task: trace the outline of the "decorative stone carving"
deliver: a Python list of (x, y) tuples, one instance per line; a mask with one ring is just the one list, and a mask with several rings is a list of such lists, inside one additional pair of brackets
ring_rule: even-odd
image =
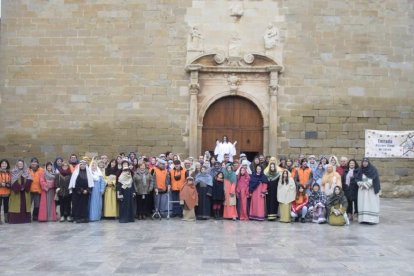
[(231, 16), (237, 18), (235, 19), (239, 19), (243, 16), (244, 12), (243, 6), (243, 2), (237, 1), (239, 2), (233, 2), (230, 6), (229, 11), (230, 9), (230, 14)]
[(198, 51), (203, 51), (203, 37), (197, 26), (193, 26), (190, 32), (189, 37), (189, 41), (188, 48), (189, 50)]
[(265, 49), (271, 49), (275, 47), (278, 44), (279, 40), (279, 30), (271, 23), (269, 23), (264, 35), (264, 45)]
[(239, 85), (240, 85), (240, 81), (239, 77), (234, 74), (231, 74), (227, 79), (229, 87), (230, 87), (230, 94), (234, 95), (235, 94), (237, 93)]
[(272, 96), (277, 96), (278, 94), (279, 87), (278, 83), (279, 81), (278, 72), (272, 71), (271, 73), (270, 71), (270, 76), (269, 91), (269, 95)]
[(252, 54), (245, 54), (243, 58), (243, 61), (247, 64), (252, 64), (254, 61), (254, 55)]
[(190, 82), (189, 87), (190, 94), (195, 94), (197, 95), (200, 89), (200, 85), (197, 83), (191, 83)]
[(238, 33), (236, 32), (235, 32), (229, 42), (228, 53), (229, 57), (238, 57), (240, 56), (241, 48), (241, 39)]
[(215, 56), (214, 54), (214, 61), (218, 64), (222, 64), (226, 61), (226, 57), (224, 55), (220, 54), (216, 54)]

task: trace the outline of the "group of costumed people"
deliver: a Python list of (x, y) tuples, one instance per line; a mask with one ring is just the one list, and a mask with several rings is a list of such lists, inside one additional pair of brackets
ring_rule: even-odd
[[(234, 158), (234, 153), (219, 149), (219, 154), (223, 154), (223, 161), (219, 161), (219, 157), (205, 155), (200, 157), (198, 161), (187, 159), (182, 162), (178, 156), (170, 153), (151, 158), (142, 157), (138, 159), (135, 153), (126, 157), (121, 155), (109, 161), (105, 154), (99, 159), (82, 158), (79, 162), (76, 155), (72, 155), (67, 162), (58, 156), (54, 163), (48, 162), (42, 169), (37, 158), (32, 158), (29, 168), (23, 160), (18, 160), (14, 168), (10, 169), (9, 162), (4, 159), (0, 161), (0, 202), (4, 210), (4, 221), (10, 223), (25, 223), (33, 221), (66, 221), (78, 223), (98, 221), (104, 218), (116, 218), (122, 223), (132, 222), (136, 219), (143, 220), (157, 214), (161, 217), (179, 217), (187, 221), (215, 219), (270, 221), (290, 222), (294, 221), (322, 223), (327, 222), (332, 225), (346, 225), (351, 220), (373, 224), (379, 223), (379, 202), (380, 182), (378, 172), (367, 158), (363, 159), (360, 167), (355, 159), (348, 160), (342, 156), (340, 163), (335, 156), (329, 158), (323, 157), (317, 162), (314, 155), (301, 159), (295, 166), (293, 160), (281, 157), (278, 163), (274, 156), (266, 161), (256, 157), (252, 163), (248, 161), (245, 154), (241, 154), (239, 158)], [(60, 206), (59, 219), (56, 210), (57, 204)]]

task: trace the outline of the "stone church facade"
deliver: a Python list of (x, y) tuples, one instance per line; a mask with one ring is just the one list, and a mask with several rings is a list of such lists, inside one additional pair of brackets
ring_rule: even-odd
[[(75, 153), (95, 152), (113, 155), (122, 151), (137, 151), (148, 156), (171, 150), (184, 156), (196, 156), (214, 146), (215, 139), (225, 134), (237, 141), (238, 150), (296, 157), (300, 154), (332, 155), (361, 159), (364, 154), (364, 129), (397, 130), (414, 130), (414, 4), (411, 0), (351, 1), (327, 0), (312, 1), (254, 0), (123, 0), (67, 0), (53, 1), (31, 0), (2, 0), (0, 64), (0, 157), (12, 159), (36, 156), (45, 161)], [(373, 163), (381, 170), (384, 196), (414, 195), (414, 164), (410, 159), (377, 160)]]

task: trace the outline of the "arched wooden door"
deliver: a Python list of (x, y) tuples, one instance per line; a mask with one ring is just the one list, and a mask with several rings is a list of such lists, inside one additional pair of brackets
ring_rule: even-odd
[(242, 152), (246, 153), (251, 158), (255, 154), (263, 152), (263, 121), (261, 113), (255, 104), (244, 97), (230, 96), (219, 99), (208, 108), (203, 120), (202, 137), (202, 152), (209, 151), (214, 151), (216, 138), (221, 140), (224, 135), (228, 136), (231, 142), (237, 141), (236, 149), (238, 155)]

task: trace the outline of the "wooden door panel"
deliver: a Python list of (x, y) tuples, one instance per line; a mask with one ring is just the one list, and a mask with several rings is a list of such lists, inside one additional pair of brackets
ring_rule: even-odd
[(206, 113), (203, 121), (202, 136), (202, 150), (203, 152), (207, 150), (211, 151), (214, 150), (215, 145), (215, 141), (217, 138), (221, 140), (224, 135), (228, 136), (231, 142), (238, 141), (236, 148), (238, 155), (240, 151), (259, 152), (263, 152), (263, 122), (260, 111), (258, 109), (251, 101), (241, 97), (226, 97), (218, 100), (210, 106)]

